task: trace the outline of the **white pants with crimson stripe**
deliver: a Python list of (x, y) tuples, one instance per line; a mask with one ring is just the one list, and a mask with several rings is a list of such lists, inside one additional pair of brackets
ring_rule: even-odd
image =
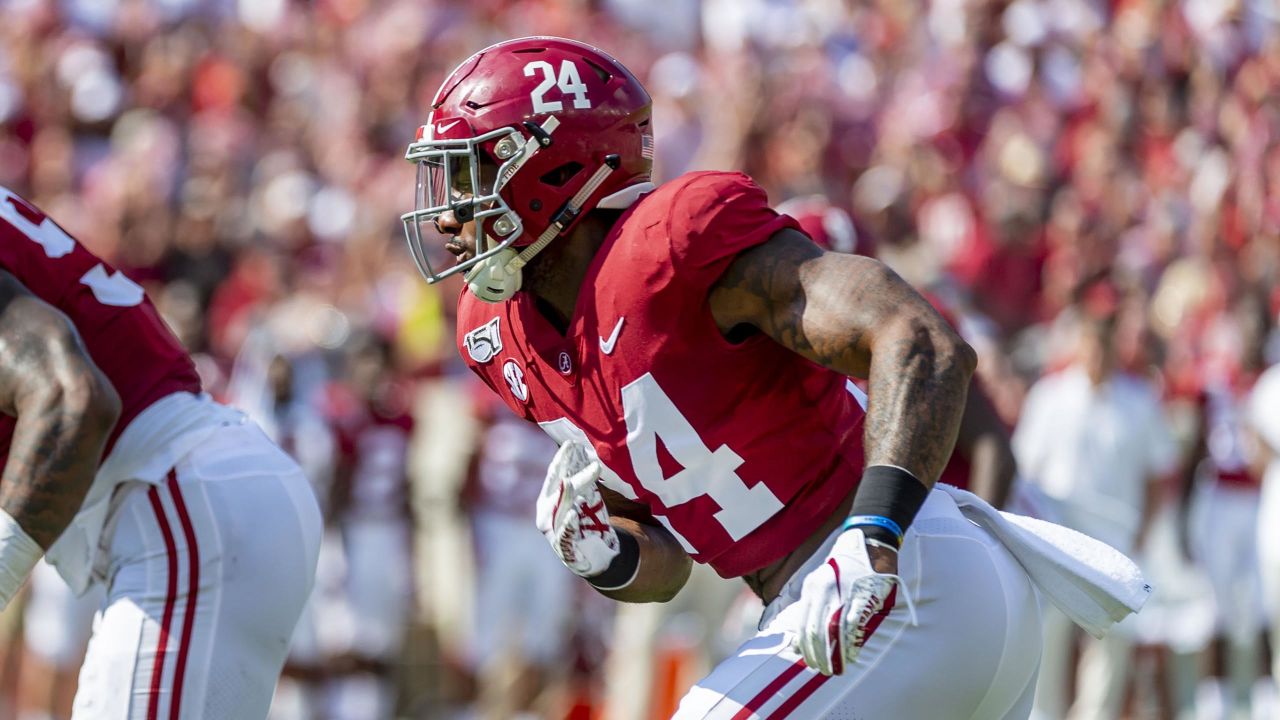
[(265, 719), (290, 638), (314, 580), (321, 522), (314, 495), (300, 469), (253, 424), (227, 426), (181, 460), (160, 485), (129, 483), (116, 491), (127, 493), (113, 516), (110, 552), (106, 603), (97, 615), (73, 710), (74, 720)]
[(793, 609), (805, 574), (823, 562), (835, 539), (835, 534), (785, 586), (780, 597), (765, 610), (765, 628), (699, 682), (683, 699), (675, 719), (771, 720), (828, 718), (835, 720), (1025, 720), (1030, 714), (1041, 649), (1040, 613), (1034, 587), (1021, 568), (998, 541), (963, 517), (949, 495), (933, 490), (907, 533), (898, 564), (904, 583), (897, 593), (909, 592), (916, 605), (918, 625), (912, 627), (905, 603), (901, 597), (842, 675), (826, 677), (808, 669), (791, 647), (797, 621)]

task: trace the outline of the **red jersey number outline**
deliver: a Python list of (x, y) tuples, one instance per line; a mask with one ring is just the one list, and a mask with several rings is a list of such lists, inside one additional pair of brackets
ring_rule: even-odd
[[(707, 495), (721, 507), (713, 516), (734, 541), (739, 541), (783, 508), (783, 504), (763, 482), (749, 488), (735, 470), (743, 463), (743, 458), (725, 444), (711, 451), (692, 425), (649, 372), (622, 388), (621, 395), (627, 432), (626, 441), (634, 475), (645, 490), (653, 494), (669, 509)], [(546, 433), (561, 444), (570, 440), (590, 442), (585, 432), (567, 418), (540, 423)], [(629, 499), (638, 500), (636, 492), (620, 475), (602, 462), (602, 484)], [(683, 469), (666, 478), (657, 456), (657, 443), (659, 439)], [(669, 530), (689, 554), (697, 553), (696, 548), (674, 528), (664, 516), (655, 514), (655, 518)]]

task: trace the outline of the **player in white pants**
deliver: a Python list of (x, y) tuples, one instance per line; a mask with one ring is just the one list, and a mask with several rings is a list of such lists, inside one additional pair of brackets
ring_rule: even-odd
[[(834, 534), (790, 580), (762, 617), (763, 630), (698, 684), (683, 700), (675, 719), (774, 720), (810, 718), (932, 720), (997, 720), (1027, 717), (1030, 711), (1041, 650), (1039, 610), (1033, 586), (1007, 550), (986, 532), (962, 517), (954, 502), (940, 491), (933, 491), (908, 532), (900, 555), (901, 591), (909, 594), (916, 614), (914, 626), (906, 601), (899, 597), (850, 667), (841, 675), (823, 675), (809, 669), (790, 646), (801, 619), (794, 615), (804, 577), (825, 559), (840, 532)], [(992, 636), (1003, 638), (1003, 643), (991, 643)]]
[(1254, 387), (1249, 401), (1248, 423), (1258, 442), (1259, 460), (1265, 464), (1258, 514), (1257, 534), (1261, 581), (1266, 612), (1270, 627), (1271, 651), (1271, 672), (1276, 682), (1280, 685), (1280, 365), (1274, 365), (1263, 373)]
[(118, 488), (98, 570), (99, 579), (107, 584), (108, 599), (95, 619), (94, 634), (81, 672), (73, 719), (264, 718), (293, 628), (310, 589), (318, 550), (320, 516), (307, 481), (298, 466), (251, 423), (226, 424), (179, 460), (160, 483), (128, 482)]
[[(921, 513), (954, 444), (976, 355), (899, 276), (871, 260), (818, 250), (791, 219), (770, 209), (765, 191), (741, 173), (690, 173), (652, 189), (649, 97), (627, 69), (598, 49), (567, 39), (536, 37), (500, 43), (476, 54), (444, 83), (406, 156), (420, 165), (419, 202), (404, 218), (411, 250), (429, 281), (465, 271), (469, 290), (458, 297), (458, 346), (469, 366), (515, 414), (537, 423), (560, 444), (536, 504), (536, 524), (566, 567), (607, 596), (620, 601), (670, 601), (686, 583), (693, 560), (709, 564), (723, 577), (743, 577), (761, 598), (775, 599), (797, 575), (803, 577), (789, 621), (798, 655), (784, 650), (785, 633), (728, 661), (729, 668), (712, 674), (678, 714), (695, 718), (720, 703), (723, 714), (918, 718), (998, 718), (1025, 711), (1038, 649), (1036, 603), (1027, 577), (1016, 579), (1016, 565), (943, 500)], [(423, 223), (432, 224), (459, 264), (437, 272), (425, 249)], [(918, 599), (931, 605), (929, 632), (906, 632), (899, 607)], [(551, 85), (558, 66), (575, 101), (546, 101), (534, 78), (540, 68)], [(865, 413), (843, 389), (850, 376), (867, 378), (870, 403)], [(758, 689), (743, 686), (737, 658), (765, 665)], [(1128, 565), (1124, 614), (1142, 605), (1136, 570)], [(955, 489), (996, 530), (1006, 521), (986, 504)], [(465, 159), (472, 172), (450, 173), (451, 162)], [(875, 687), (860, 682), (872, 673), (887, 676)], [(796, 679), (808, 666), (823, 675)], [(904, 531), (920, 526), (904, 548)], [(879, 666), (902, 668), (893, 679)], [(1107, 622), (1087, 622), (1099, 634)]]
[(263, 718), (293, 628), (313, 578), (319, 527), (317, 504), (299, 468), (240, 413), (204, 396), (194, 364), (137, 284), (83, 248), (55, 222), (27, 202), (0, 187), (0, 348), (0, 454), (0, 609), (8, 603), (43, 554), (78, 594), (94, 582), (106, 588), (107, 602), (97, 616), (73, 711), (75, 720)]
[(559, 561), (527, 520), (516, 520), (492, 511), (478, 511), (472, 516), (473, 532), (478, 554), (476, 626), (471, 660), (482, 673), (506, 651), (515, 653), (523, 661), (539, 667), (551, 667), (554, 661), (562, 657), (570, 639), (574, 586), (561, 570)]
[(26, 648), (19, 670), (19, 688), (15, 699), (20, 720), (31, 720), (64, 717), (70, 712), (76, 679), (90, 635), (93, 615), (103, 600), (102, 588), (96, 586), (78, 598), (53, 567), (42, 561), (33, 571), (28, 581), (30, 592), (23, 606), (22, 635)]
[(476, 408), (485, 427), (466, 493), (476, 556), (476, 574), (474, 628), (468, 659), (481, 687), (480, 702), (490, 718), (532, 711), (562, 679), (562, 659), (568, 652), (575, 610), (573, 576), (563, 572), (561, 564), (531, 522), (529, 509), (535, 504), (539, 477), (556, 452), (556, 445), (541, 430), (486, 402)]

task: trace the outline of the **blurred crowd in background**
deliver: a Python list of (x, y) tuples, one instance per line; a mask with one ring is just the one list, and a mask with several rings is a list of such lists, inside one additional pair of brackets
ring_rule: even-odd
[[(472, 51), (513, 36), (554, 33), (595, 43), (632, 69), (653, 94), (657, 180), (699, 168), (748, 171), (777, 202), (815, 194), (849, 217), (855, 238), (946, 305), (980, 356), (979, 378), (1012, 432), (1024, 482), (1040, 487), (1065, 523), (1079, 507), (1115, 509), (1079, 523), (1142, 555), (1151, 574), (1167, 579), (1148, 620), (1099, 667), (1066, 631), (1056, 642), (1063, 677), (1039, 705), (1045, 719), (1060, 717), (1077, 693), (1102, 692), (1095, 717), (1250, 717), (1277, 717), (1263, 642), (1267, 621), (1256, 558), (1214, 580), (1212, 556), (1232, 529), (1230, 557), (1255, 556), (1261, 470), (1246, 421), (1253, 382), (1279, 354), (1274, 331), (1280, 286), (1280, 6), (1266, 0), (0, 0), (0, 183), (28, 197), (87, 245), (144, 286), (197, 361), (209, 393), (246, 409), (308, 469), (329, 521), (315, 597), (299, 628), (273, 713), (277, 718), (522, 717), (664, 718), (684, 688), (751, 622), (740, 586), (700, 572), (672, 609), (616, 608), (564, 573), (532, 527), (533, 502), (553, 445), (487, 401), (457, 360), (451, 320), (458, 284), (425, 285), (402, 248), (399, 214), (412, 208), (413, 167), (401, 159), (441, 79)], [(43, 570), (22, 603), (0, 618), (0, 717), (65, 717), (94, 599), (75, 601)], [(1082, 424), (1073, 453), (1133, 454), (1134, 482), (1088, 481), (1052, 441), (1077, 398), (1110, 379), (1121, 428)], [(1097, 381), (1066, 389), (1034, 384), (1077, 371)], [(1084, 690), (1101, 666), (1119, 687)], [(1234, 503), (1243, 514), (1215, 520), (1218, 506)], [(1140, 427), (1128, 445), (1110, 435)]]

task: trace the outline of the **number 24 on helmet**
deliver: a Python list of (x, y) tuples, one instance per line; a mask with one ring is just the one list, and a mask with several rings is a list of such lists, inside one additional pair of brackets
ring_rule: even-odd
[[(500, 303), (520, 289), (522, 267), (556, 237), (569, 233), (585, 213), (596, 208), (624, 208), (651, 187), (652, 156), (651, 99), (635, 77), (615, 59), (590, 45), (555, 37), (530, 37), (503, 42), (475, 53), (452, 72), (435, 95), (430, 114), (405, 156), (418, 166), (415, 209), (402, 216), (409, 248), (420, 271), (431, 283), (461, 271), (471, 291), (483, 300)], [(438, 267), (424, 243), (435, 235), (422, 229), (448, 211), (460, 222), (476, 221), (476, 255), (447, 268)]]

